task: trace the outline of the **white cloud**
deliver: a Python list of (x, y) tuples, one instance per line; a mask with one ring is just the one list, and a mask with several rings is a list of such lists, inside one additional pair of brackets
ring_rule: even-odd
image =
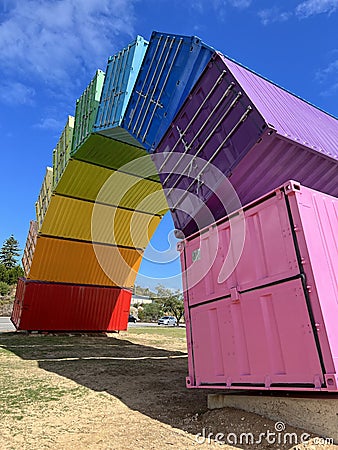
[(306, 0), (298, 5), (296, 8), (296, 14), (302, 18), (306, 18), (313, 15), (322, 14), (331, 14), (338, 10), (338, 0)]
[(331, 14), (338, 10), (338, 0), (307, 0), (298, 4), (294, 10), (290, 11), (281, 11), (277, 6), (259, 11), (258, 15), (263, 25), (267, 25), (271, 23), (288, 21), (292, 16), (296, 16), (301, 19), (320, 14)]
[(228, 3), (232, 6), (236, 8), (243, 9), (247, 8), (251, 5), (252, 1), (253, 0), (228, 0)]
[(37, 128), (45, 130), (51, 130), (55, 131), (62, 130), (64, 126), (64, 121), (59, 120), (49, 117), (51, 118), (43, 118), (39, 123), (35, 125), (35, 128)]
[(223, 15), (227, 7), (230, 7), (238, 9), (245, 9), (251, 6), (252, 0), (193, 0), (189, 6), (191, 5), (193, 9), (199, 13), (204, 13), (206, 9), (212, 8), (216, 12)]
[(108, 56), (120, 48), (119, 35), (134, 37), (134, 25), (133, 0), (50, 0), (46, 1), (36, 0), (19, 0), (3, 12), (0, 24), (0, 66), (9, 73), (14, 70), (17, 76), (26, 78), (32, 75), (48, 83), (55, 83), (59, 86), (72, 84), (74, 79), (83, 77), (89, 71), (93, 73), (100, 64), (104, 68)]
[(1, 102), (11, 106), (22, 105), (32, 105), (34, 102), (34, 98), (36, 93), (34, 89), (22, 83), (14, 81), (6, 82), (0, 84), (0, 100)]
[(266, 9), (262, 10), (258, 12), (258, 16), (259, 16), (263, 25), (267, 25), (271, 23), (279, 22), (283, 22), (287, 20), (291, 17), (292, 13), (292, 12), (281, 11), (276, 7), (272, 7), (274, 8)]
[(315, 77), (318, 82), (323, 86), (323, 90), (321, 93), (322, 95), (327, 96), (335, 94), (338, 92), (338, 59), (333, 61), (324, 68), (318, 71)]

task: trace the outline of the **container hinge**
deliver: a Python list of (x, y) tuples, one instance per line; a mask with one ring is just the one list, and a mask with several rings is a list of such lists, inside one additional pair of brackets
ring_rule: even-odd
[(240, 301), (240, 294), (237, 289), (237, 287), (234, 287), (230, 289), (231, 299), (232, 302), (235, 303), (239, 303)]
[(320, 377), (319, 375), (315, 375), (314, 378), (314, 383), (315, 389), (321, 389), (322, 382)]

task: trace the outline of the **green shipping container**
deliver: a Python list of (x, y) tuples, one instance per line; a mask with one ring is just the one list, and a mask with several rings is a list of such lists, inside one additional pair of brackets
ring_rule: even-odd
[(92, 131), (95, 123), (105, 76), (104, 72), (100, 70), (97, 70), (96, 74), (81, 96), (76, 103), (75, 122), (72, 146), (72, 154), (74, 153), (85, 139)]
[[(138, 147), (94, 133), (89, 136), (79, 147), (76, 152), (72, 152), (72, 158), (87, 162), (107, 168), (115, 170), (119, 169), (126, 172), (134, 174), (140, 177), (147, 178), (157, 181), (159, 181), (157, 170), (149, 154), (144, 150)], [(136, 159), (135, 163), (130, 163)]]
[(45, 215), (51, 198), (53, 185), (53, 170), (51, 167), (47, 167), (46, 172), (40, 191), (36, 204), (35, 204), (38, 229), (40, 229)]
[(72, 142), (74, 127), (74, 116), (68, 116), (68, 120), (57, 144), (53, 152), (53, 188), (55, 188), (58, 182), (62, 175), (65, 168), (70, 157)]

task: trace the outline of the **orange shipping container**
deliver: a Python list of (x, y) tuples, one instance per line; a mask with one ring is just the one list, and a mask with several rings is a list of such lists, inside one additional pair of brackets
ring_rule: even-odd
[(38, 236), (35, 251), (29, 274), (27, 278), (44, 281), (112, 286), (116, 286), (130, 288), (134, 285), (135, 279), (142, 259), (143, 251), (134, 249), (100, 244), (94, 244), (78, 241), (50, 238)]

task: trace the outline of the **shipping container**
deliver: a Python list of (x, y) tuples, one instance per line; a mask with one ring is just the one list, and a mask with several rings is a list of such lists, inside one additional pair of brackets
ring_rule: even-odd
[[(176, 228), (180, 230), (187, 236), (197, 230), (196, 220), (203, 227), (226, 215), (227, 193), (224, 187), (228, 178), (243, 205), (263, 195), (268, 191), (292, 178), (299, 180), (304, 185), (334, 196), (338, 196), (338, 148), (337, 144), (338, 120), (330, 115), (222, 55), (217, 53), (206, 68), (175, 118), (152, 158), (159, 172)], [(200, 208), (209, 209), (211, 214), (202, 213)]]
[(30, 225), (26, 241), (24, 252), (23, 251), (22, 263), (25, 275), (26, 276), (28, 275), (32, 261), (35, 249), (37, 236), (38, 235), (37, 222), (33, 220), (31, 222), (30, 220)]
[(157, 170), (148, 153), (143, 149), (112, 139), (93, 133), (84, 141), (74, 154), (73, 158), (77, 160), (86, 162), (110, 169), (117, 170), (126, 171), (137, 176), (151, 179), (155, 181), (159, 181)]
[(108, 287), (44, 282), (20, 278), (18, 282), (11, 320), (17, 330), (36, 331), (68, 331), (105, 332), (118, 331), (127, 329), (130, 304), (132, 291), (116, 287)]
[(56, 188), (55, 193), (60, 195), (72, 197), (78, 199), (82, 199), (99, 202), (104, 204), (132, 209), (136, 209), (143, 212), (163, 215), (168, 209), (167, 203), (163, 192), (161, 183), (132, 175), (119, 171), (115, 171), (87, 163), (75, 160), (70, 160), (65, 171)]
[(208, 46), (195, 36), (189, 37), (157, 32), (153, 32), (133, 91), (130, 98), (122, 125), (147, 151), (153, 152), (162, 137), (170, 125), (176, 113), (214, 53), (214, 49)]
[(38, 226), (38, 230), (41, 227), (45, 214), (47, 210), (52, 193), (53, 185), (53, 169), (47, 166), (46, 172), (40, 191), (37, 201), (35, 205), (37, 222)]
[(117, 286), (125, 288), (131, 288), (134, 284), (137, 273), (142, 259), (143, 251), (140, 249), (99, 244), (95, 244), (78, 241), (38, 236), (34, 255), (29, 274), (26, 278), (34, 280), (80, 284), (90, 284), (108, 286)]
[(139, 142), (135, 139), (125, 130), (121, 126), (125, 111), (146, 51), (148, 44), (140, 35), (135, 40), (126, 47), (116, 54), (108, 59), (105, 79), (103, 87), (101, 100), (98, 111), (94, 130), (102, 134), (131, 144), (140, 147)]
[(57, 195), (53, 195), (50, 202), (43, 224), (40, 231), (40, 235), (65, 238), (85, 241), (112, 244), (145, 249), (157, 227), (162, 217), (123, 208), (117, 208), (101, 204)]
[(65, 168), (70, 157), (72, 142), (73, 133), (74, 127), (74, 116), (68, 116), (67, 122), (56, 146), (53, 152), (53, 188), (55, 188), (64, 171)]
[(75, 121), (72, 143), (72, 154), (74, 154), (78, 148), (85, 139), (93, 130), (95, 122), (102, 91), (105, 75), (103, 71), (97, 70), (95, 75), (81, 96), (76, 102)]
[[(240, 389), (281, 389), (338, 391), (338, 334), (336, 323), (338, 312), (338, 220), (338, 199), (305, 187), (294, 181), (289, 182), (244, 207), (244, 211), (221, 220), (178, 244), (181, 253), (189, 359), (188, 387)], [(240, 219), (245, 226), (242, 250), (238, 243), (240, 239), (235, 225)], [(234, 253), (236, 246), (239, 254)]]

